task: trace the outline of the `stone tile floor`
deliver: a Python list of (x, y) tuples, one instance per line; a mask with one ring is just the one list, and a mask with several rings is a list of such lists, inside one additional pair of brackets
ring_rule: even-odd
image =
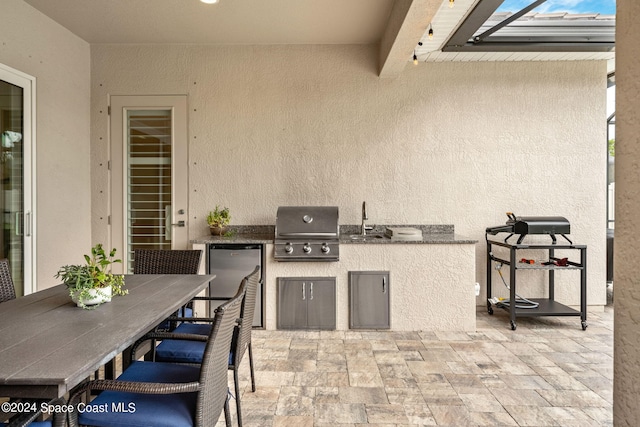
[[(507, 313), (500, 310), (490, 317), (484, 308), (478, 308), (476, 332), (300, 331), (253, 331), (253, 340), (257, 385), (256, 393), (250, 391), (247, 358), (243, 360), (240, 376), (244, 391), (241, 398), (244, 426), (355, 426), (359, 425), (392, 426), (418, 425), (473, 426), (612, 426), (613, 378), (613, 307), (607, 306), (604, 312), (589, 314), (587, 331), (582, 331), (579, 317), (519, 318), (516, 332), (510, 329)], [(235, 401), (231, 400), (231, 411), (235, 418)], [(223, 416), (218, 425), (224, 425)]]

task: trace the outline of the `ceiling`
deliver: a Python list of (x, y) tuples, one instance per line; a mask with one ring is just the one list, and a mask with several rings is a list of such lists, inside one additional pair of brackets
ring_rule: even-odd
[[(151, 43), (248, 45), (289, 44), (380, 44), (380, 76), (392, 77), (401, 72), (415, 53), (420, 62), (465, 61), (508, 61), (613, 59), (614, 52), (444, 52), (442, 48), (464, 19), (482, 0), (455, 0), (454, 8), (449, 7), (449, 0), (219, 0), (219, 4), (205, 4), (198, 0), (23, 0), (90, 44)], [(427, 37), (430, 26), (434, 37)]]
[(205, 4), (197, 0), (24, 0), (29, 4), (91, 44), (114, 43), (195, 43), (218, 44), (363, 44), (376, 43), (380, 40), (389, 19), (394, 0), (220, 0), (218, 4)]

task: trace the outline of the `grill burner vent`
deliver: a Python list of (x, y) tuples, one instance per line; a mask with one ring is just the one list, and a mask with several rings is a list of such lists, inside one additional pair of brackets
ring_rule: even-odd
[(524, 238), (528, 234), (541, 235), (546, 234), (551, 236), (554, 245), (557, 243), (555, 234), (559, 234), (572, 244), (571, 240), (565, 236), (570, 233), (570, 223), (566, 218), (559, 216), (540, 216), (516, 217), (512, 212), (507, 212), (508, 219), (505, 225), (489, 227), (485, 230), (487, 234), (495, 235), (501, 232), (506, 232), (510, 233), (504, 240), (506, 243), (515, 233), (521, 236), (517, 239), (517, 244), (521, 244)]

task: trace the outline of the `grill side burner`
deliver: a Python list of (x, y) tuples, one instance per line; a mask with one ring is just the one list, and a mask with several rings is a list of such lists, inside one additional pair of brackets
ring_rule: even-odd
[(485, 230), (487, 234), (495, 235), (501, 232), (506, 232), (511, 233), (503, 240), (506, 242), (515, 234), (520, 235), (516, 243), (520, 245), (527, 234), (532, 234), (537, 235), (548, 234), (552, 239), (553, 245), (557, 242), (555, 234), (559, 234), (572, 244), (571, 240), (565, 235), (570, 233), (570, 223), (566, 218), (559, 216), (544, 216), (516, 217), (512, 212), (507, 212), (508, 219), (505, 225), (489, 227)]
[(276, 220), (274, 250), (274, 260), (279, 261), (339, 261), (339, 242), (338, 207), (330, 206), (282, 206), (278, 208)]

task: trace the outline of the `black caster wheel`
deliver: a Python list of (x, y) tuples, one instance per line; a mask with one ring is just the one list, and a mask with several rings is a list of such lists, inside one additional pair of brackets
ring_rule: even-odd
[(488, 307), (488, 313), (489, 315), (493, 315), (494, 313), (493, 309), (492, 307)]
[(510, 320), (511, 329), (515, 331), (517, 326), (516, 323), (517, 322), (511, 321)]
[(588, 326), (588, 325), (586, 321), (582, 321), (581, 323), (582, 327), (582, 330), (586, 330)]

